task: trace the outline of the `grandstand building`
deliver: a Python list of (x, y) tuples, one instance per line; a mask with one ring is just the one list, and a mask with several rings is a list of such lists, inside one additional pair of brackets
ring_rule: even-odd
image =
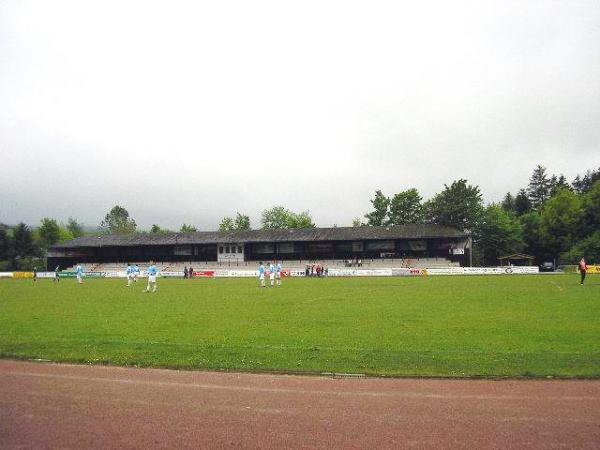
[(51, 247), (48, 253), (48, 267), (52, 268), (58, 265), (64, 268), (80, 263), (116, 263), (157, 261), (162, 262), (199, 262), (234, 265), (245, 264), (276, 259), (286, 261), (319, 261), (357, 259), (372, 261), (399, 258), (403, 259), (440, 258), (455, 265), (469, 266), (471, 258), (471, 240), (468, 234), (451, 227), (420, 224), (388, 227), (353, 227), (238, 231), (86, 236)]

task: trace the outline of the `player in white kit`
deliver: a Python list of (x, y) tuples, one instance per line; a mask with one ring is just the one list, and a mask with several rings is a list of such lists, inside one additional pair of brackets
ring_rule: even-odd
[(275, 267), (271, 261), (269, 264), (269, 273), (270, 283), (271, 287), (274, 287), (275, 277)]

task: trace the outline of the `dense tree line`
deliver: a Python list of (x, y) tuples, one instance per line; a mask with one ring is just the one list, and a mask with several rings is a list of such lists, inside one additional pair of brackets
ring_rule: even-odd
[(35, 267), (40, 270), (45, 268), (45, 258), (48, 248), (56, 243), (68, 241), (83, 235), (83, 226), (71, 217), (66, 224), (58, 223), (55, 219), (43, 218), (38, 228), (33, 229), (24, 223), (20, 223), (12, 227), (0, 223), (0, 271), (13, 270), (31, 270)]
[(600, 263), (600, 169), (587, 171), (585, 175), (576, 177), (570, 184), (563, 175), (548, 175), (544, 166), (538, 165), (534, 170), (527, 186), (521, 189), (515, 194), (508, 192), (500, 204), (492, 203), (485, 206), (478, 186), (473, 186), (463, 179), (457, 180), (430, 199), (424, 202), (417, 190), (413, 188), (388, 197), (378, 190), (371, 202), (373, 209), (365, 215), (366, 223), (362, 224), (358, 218), (353, 221), (353, 225), (383, 226), (426, 223), (452, 226), (471, 233), (474, 241), (475, 264), (496, 265), (500, 256), (519, 252), (523, 252), (533, 255), (539, 263), (546, 261), (573, 264), (583, 256)]
[[(366, 223), (355, 217), (352, 226), (390, 226), (408, 224), (435, 224), (451, 226), (471, 233), (474, 241), (474, 262), (479, 265), (496, 265), (500, 256), (523, 251), (534, 256), (538, 263), (555, 260), (560, 263), (574, 264), (583, 256), (592, 261), (600, 262), (600, 169), (587, 171), (583, 176), (578, 175), (570, 184), (563, 175), (549, 175), (543, 166), (539, 165), (534, 169), (527, 186), (514, 193), (508, 192), (501, 203), (485, 204), (478, 186), (470, 185), (466, 179), (456, 180), (426, 202), (415, 187), (388, 197), (379, 189), (371, 200), (372, 210), (365, 215)], [(48, 247), (84, 235), (84, 227), (75, 219), (69, 218), (66, 225), (50, 218), (44, 218), (36, 229), (22, 223), (12, 227), (0, 224), (0, 270), (29, 270), (34, 267), (43, 268)], [(282, 206), (275, 206), (261, 212), (260, 229), (314, 228), (315, 224), (309, 211), (293, 212)], [(139, 230), (135, 221), (124, 207), (116, 205), (106, 214), (99, 227), (100, 232), (111, 234), (147, 233)], [(249, 216), (237, 212), (235, 217), (224, 217), (219, 226), (220, 231), (252, 230)], [(152, 234), (173, 232), (154, 223), (148, 232)], [(186, 233), (198, 231), (194, 225), (183, 224), (179, 231)]]

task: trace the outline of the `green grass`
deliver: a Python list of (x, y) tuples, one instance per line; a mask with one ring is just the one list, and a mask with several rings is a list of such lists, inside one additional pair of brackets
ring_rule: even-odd
[(291, 372), (342, 372), (389, 376), (423, 376), (600, 377), (600, 276), (588, 276), (588, 285), (581, 287), (576, 276), (495, 276), (404, 278), (285, 279), (283, 287), (260, 289), (256, 279), (159, 280), (159, 293), (142, 294), (144, 280), (129, 289), (121, 279), (88, 279), (83, 286), (66, 279), (57, 284), (41, 279), (35, 287), (31, 280), (0, 280), (0, 358), (36, 358), (67, 362), (217, 370)]

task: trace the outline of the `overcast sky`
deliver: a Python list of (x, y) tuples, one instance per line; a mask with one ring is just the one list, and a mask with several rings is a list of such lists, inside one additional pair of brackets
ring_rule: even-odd
[(249, 215), (257, 227), (261, 210), (275, 205), (310, 211), (318, 226), (350, 225), (353, 218), (368, 212), (376, 188), (389, 195), (415, 186), (426, 199), (460, 177), (480, 186), (486, 202), (499, 201), (506, 191), (524, 187), (534, 166), (540, 162), (552, 173), (564, 173), (568, 179), (600, 165), (600, 3), (596, 1), (362, 1), (201, 1), (179, 2), (0, 0), (0, 222), (37, 224), (45, 216), (66, 220), (70, 215), (89, 225), (97, 225), (112, 206), (122, 204), (143, 229), (154, 223), (178, 229), (185, 221), (206, 230), (216, 229), (221, 218), (239, 211)]

